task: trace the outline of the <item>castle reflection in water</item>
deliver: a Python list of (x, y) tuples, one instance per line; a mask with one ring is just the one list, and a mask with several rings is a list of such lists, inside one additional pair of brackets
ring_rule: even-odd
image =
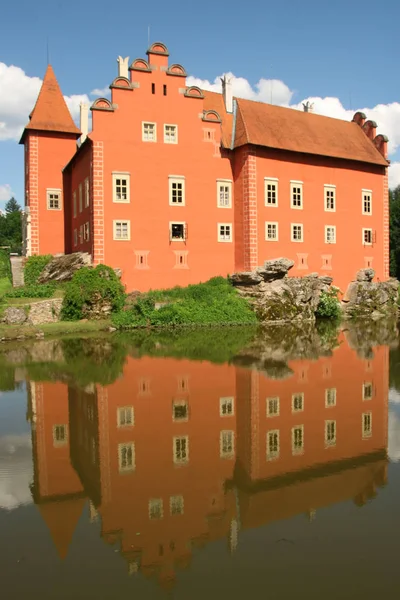
[(156, 577), (160, 584), (167, 587), (173, 585), (177, 571), (191, 564), (192, 549), (225, 537), (228, 552), (234, 552), (240, 541), (241, 531), (299, 514), (315, 520), (319, 508), (352, 499), (359, 506), (374, 497), (387, 478), (388, 347), (375, 347), (373, 358), (361, 359), (341, 335), (340, 345), (331, 355), (313, 360), (289, 360), (286, 377), (277, 379), (258, 371), (226, 364), (221, 365), (168, 358), (127, 358), (122, 377), (109, 386), (91, 385), (84, 390), (61, 383), (29, 383), (29, 412), (32, 428), (34, 463), (33, 498), (49, 528), (60, 558), (64, 558), (85, 504), (89, 502), (91, 520), (101, 523), (102, 541), (118, 548), (130, 574), (137, 572)]

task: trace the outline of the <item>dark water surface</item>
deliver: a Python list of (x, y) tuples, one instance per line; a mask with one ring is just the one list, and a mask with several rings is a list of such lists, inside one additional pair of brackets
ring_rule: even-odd
[(400, 590), (400, 355), (396, 329), (391, 323), (337, 331), (330, 328), (283, 329), (261, 334), (248, 329), (127, 336), (43, 341), (25, 345), (3, 344), (0, 348), (0, 467), (0, 567), (2, 599), (188, 599), (399, 598)]

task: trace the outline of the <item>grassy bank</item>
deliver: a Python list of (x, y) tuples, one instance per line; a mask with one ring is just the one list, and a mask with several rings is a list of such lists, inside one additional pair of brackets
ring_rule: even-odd
[(111, 323), (109, 320), (98, 320), (94, 321), (61, 322), (44, 324), (36, 326), (0, 325), (0, 341), (8, 341), (20, 339), (33, 339), (42, 334), (46, 337), (70, 334), (76, 334), (87, 333), (106, 330), (110, 327)]

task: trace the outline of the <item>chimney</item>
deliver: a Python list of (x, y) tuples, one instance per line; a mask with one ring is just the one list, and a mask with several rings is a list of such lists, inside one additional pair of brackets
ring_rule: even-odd
[(352, 121), (356, 123), (361, 127), (363, 127), (365, 123), (367, 116), (362, 112), (359, 111), (354, 114)]
[(304, 112), (308, 112), (312, 113), (314, 108), (314, 104), (309, 101), (305, 102), (307, 103), (303, 103), (303, 106)]
[(221, 78), (222, 86), (222, 92), (225, 105), (225, 108), (228, 113), (233, 113), (233, 99), (232, 82), (232, 78), (225, 75)]
[(362, 128), (369, 139), (374, 140), (376, 133), (377, 126), (376, 122), (372, 121), (373, 120), (370, 120), (366, 121)]
[(379, 134), (379, 135), (375, 137), (373, 141), (376, 147), (381, 154), (386, 160), (388, 157), (388, 137), (382, 134)]
[(117, 59), (118, 65), (118, 75), (119, 77), (123, 77), (128, 79), (128, 67), (129, 57), (123, 58), (119, 55)]
[(80, 140), (81, 144), (84, 142), (87, 137), (88, 133), (89, 121), (89, 105), (81, 102), (80, 107), (80, 124), (81, 136)]

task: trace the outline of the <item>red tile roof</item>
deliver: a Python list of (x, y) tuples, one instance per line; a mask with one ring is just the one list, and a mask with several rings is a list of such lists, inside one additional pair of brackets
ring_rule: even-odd
[(26, 130), (33, 130), (68, 133), (74, 134), (79, 138), (80, 132), (73, 120), (67, 106), (52, 67), (48, 65), (40, 92), (33, 110), (30, 116), (30, 121), (26, 126), (21, 139), (22, 143)]
[(205, 111), (214, 110), (219, 114), (222, 120), (222, 146), (226, 148), (231, 148), (232, 129), (233, 121), (233, 115), (226, 112), (222, 94), (202, 90), (205, 97), (203, 107)]

